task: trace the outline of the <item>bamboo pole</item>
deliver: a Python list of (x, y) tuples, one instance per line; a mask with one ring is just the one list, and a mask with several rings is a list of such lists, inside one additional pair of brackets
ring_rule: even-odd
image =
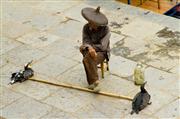
[(132, 101), (132, 98), (126, 96), (114, 94), (112, 93), (103, 92), (103, 91), (96, 92), (87, 88), (76, 86), (62, 83), (58, 83), (50, 82), (45, 80), (34, 78), (30, 78), (29, 80), (38, 82), (47, 84), (57, 86), (68, 88), (74, 89), (87, 92), (98, 94), (111, 97), (123, 99), (127, 100)]

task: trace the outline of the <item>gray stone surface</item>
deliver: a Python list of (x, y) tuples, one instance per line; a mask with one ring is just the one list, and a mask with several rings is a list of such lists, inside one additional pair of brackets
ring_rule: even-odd
[(30, 62), (32, 60), (35, 62), (40, 59), (46, 56), (47, 54), (44, 52), (40, 50), (32, 48), (31, 46), (27, 45), (22, 45), (16, 49), (12, 50), (14, 51), (9, 52), (4, 56), (6, 60), (8, 60), (10, 62), (16, 64), (14, 65), (23, 66), (28, 62)]
[(41, 117), (40, 119), (59, 119), (57, 118), (64, 119), (79, 119), (77, 118), (73, 115), (70, 113), (68, 113), (56, 108), (53, 108), (49, 113)]
[[(58, 25), (63, 21), (66, 19), (62, 16), (58, 15), (55, 14), (57, 13), (51, 13), (37, 10), (39, 11), (37, 13), (36, 11), (33, 15), (32, 20), (31, 18), (28, 22), (27, 20), (27, 24), (31, 26), (36, 29), (43, 31), (47, 31), (49, 29)], [(25, 21), (24, 23), (26, 23)]]
[(83, 26), (83, 24), (78, 21), (69, 19), (67, 19), (67, 20), (63, 22), (59, 25), (54, 27), (49, 30), (50, 33), (57, 35), (66, 39), (67, 40), (73, 40), (74, 38), (74, 41), (76, 37), (81, 36), (82, 32), (81, 33)]
[(5, 55), (0, 55), (0, 67), (2, 67), (6, 65), (9, 61), (5, 58)]
[(16, 86), (17, 87), (13, 86), (15, 87), (11, 88), (17, 92), (19, 92), (35, 99), (40, 100), (45, 98), (49, 96), (54, 92), (58, 90), (59, 87), (54, 86), (46, 84), (44, 84), (32, 81), (26, 81), (22, 83)]
[(14, 39), (19, 37), (29, 32), (32, 32), (33, 30), (31, 27), (21, 23), (16, 22), (16, 21), (9, 20), (5, 20), (1, 23), (3, 23), (2, 26), (3, 27), (2, 34), (4, 37), (13, 38), (14, 38)]
[(77, 1), (71, 0), (67, 0), (69, 1), (48, 1), (44, 2), (44, 1), (39, 2), (39, 4), (36, 4), (35, 7), (37, 9), (43, 10), (43, 11), (55, 13), (58, 12), (63, 13), (63, 11), (67, 10), (81, 3), (81, 0), (75, 0)]
[[(157, 32), (158, 31), (164, 28), (165, 27), (163, 27), (158, 24), (152, 22), (148, 22), (141, 19), (136, 18), (136, 19), (126, 26), (122, 28), (121, 32), (124, 34), (128, 35), (134, 38), (141, 39), (142, 39)], [(149, 30), (150, 29), (152, 30)]]
[(115, 33), (111, 32), (111, 37), (110, 44), (110, 48), (114, 48), (113, 47), (115, 44), (116, 43), (124, 39), (125, 37), (125, 36)]
[(75, 114), (76, 115), (81, 119), (89, 117), (87, 118), (109, 118), (100, 111), (102, 110), (97, 110), (97, 108), (92, 104), (90, 104), (76, 111)]
[(11, 40), (5, 37), (3, 37), (2, 39), (1, 37), (1, 42), (0, 55), (4, 54), (9, 51), (12, 50), (12, 49), (17, 47), (21, 45), (21, 43), (13, 40)]
[[(41, 60), (41, 62), (37, 62), (37, 63), (33, 65), (34, 70), (39, 73), (44, 74), (48, 76), (56, 77), (62, 73), (68, 70), (74, 66), (77, 65), (77, 62), (74, 61), (70, 59), (65, 58), (59, 55), (49, 55), (49, 56)], [(60, 61), (62, 62), (59, 62)]]
[(0, 98), (1, 96), (0, 101), (0, 109), (1, 109), (6, 106), (9, 105), (17, 100), (23, 96), (21, 95), (20, 94), (13, 91), (9, 89), (4, 87), (5, 86), (0, 86), (0, 91), (1, 89), (0, 94)]
[(42, 101), (50, 105), (55, 106), (55, 107), (65, 111), (68, 112), (74, 112), (81, 108), (82, 107), (86, 106), (87, 104), (91, 102), (93, 98), (92, 95), (87, 94), (83, 94), (77, 93), (78, 92), (72, 89), (67, 89), (63, 88), (61, 89), (46, 99)]
[(134, 69), (136, 66), (136, 62), (134, 62), (125, 58), (124, 58), (120, 56), (112, 56), (109, 63), (110, 67), (110, 72), (113, 74), (115, 74), (122, 77), (127, 77), (132, 75), (134, 71)]
[(179, 82), (177, 82), (178, 78), (178, 75), (173, 74), (161, 71), (161, 70), (156, 69), (149, 67), (151, 68), (147, 68), (145, 71), (145, 80), (149, 83), (147, 84), (151, 87), (157, 88), (155, 89), (160, 89), (166, 91), (167, 91), (171, 94), (173, 94), (177, 96), (178, 96), (179, 84)]
[(49, 112), (53, 108), (45, 104), (39, 102), (31, 98), (24, 97), (22, 98), (10, 105), (9, 105), (6, 107), (0, 110), (2, 112), (1, 115), (2, 117), (11, 118), (20, 118), (24, 119), (31, 118), (39, 118)]
[(123, 79), (119, 77), (111, 75), (110, 76), (106, 76), (105, 79), (102, 79), (99, 86), (102, 91), (104, 91), (120, 95), (125, 95), (126, 97), (129, 93), (137, 88), (134, 84), (133, 82), (126, 80), (128, 79)]
[(161, 118), (180, 118), (179, 109), (179, 104), (180, 100), (178, 99), (176, 99), (176, 100), (167, 105), (160, 110), (161, 111), (156, 112), (156, 114), (155, 115)]
[(78, 65), (64, 73), (57, 77), (57, 80), (61, 82), (67, 83), (68, 84), (81, 86), (83, 87), (88, 86), (88, 84), (86, 78), (85, 70), (84, 69), (83, 64), (80, 64)]
[(33, 32), (28, 34), (21, 36), (23, 37), (18, 38), (17, 40), (25, 44), (27, 44), (37, 48), (43, 48), (56, 41), (60, 39), (58, 36), (50, 34), (46, 32)]
[(23, 22), (29, 20), (31, 17), (32, 19), (32, 17), (34, 10), (31, 8), (33, 8), (32, 5), (34, 6), (34, 5), (39, 3), (37, 2), (33, 2), (36, 4), (32, 4), (32, 2), (25, 1), (27, 2), (2, 2), (2, 19), (5, 20), (9, 19), (18, 21), (19, 22)]
[(79, 45), (77, 41), (78, 40), (70, 41), (63, 39), (59, 39), (58, 41), (54, 42), (51, 44), (50, 44), (45, 48), (41, 48), (41, 49), (49, 54), (55, 54), (61, 56), (74, 58), (71, 56), (77, 55), (81, 56), (79, 50)]
[(91, 104), (93, 107), (104, 115), (108, 117), (109, 118), (121, 118), (125, 115), (131, 113), (127, 111), (127, 107), (128, 109), (127, 105), (131, 102), (127, 102), (127, 101), (114, 98), (107, 97), (101, 96), (100, 95), (96, 97), (96, 101), (95, 99)]

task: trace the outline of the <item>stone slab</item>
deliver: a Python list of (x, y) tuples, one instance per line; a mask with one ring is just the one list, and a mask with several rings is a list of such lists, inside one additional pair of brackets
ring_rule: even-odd
[(111, 75), (107, 76), (106, 75), (105, 79), (102, 79), (99, 85), (100, 89), (103, 91), (115, 94), (120, 95), (128, 96), (129, 93), (137, 88), (134, 84), (134, 83), (126, 79), (123, 79), (119, 77)]
[(122, 35), (111, 32), (110, 43), (110, 48), (114, 48), (112, 47), (114, 46), (116, 42), (123, 40), (125, 37), (126, 36), (122, 36)]
[(23, 23), (29, 25), (38, 30), (42, 31), (46, 31), (53, 27), (59, 26), (59, 25), (62, 21), (66, 20), (65, 17), (60, 14), (56, 13), (45, 12), (37, 9), (37, 11), (34, 11), (33, 15), (29, 21), (26, 21)]
[(40, 50), (32, 48), (31, 46), (25, 45), (21, 45), (21, 46), (17, 48), (10, 52), (9, 52), (5, 55), (5, 59), (12, 63), (16, 64), (14, 65), (23, 66), (28, 62), (30, 62), (32, 60), (35, 62), (40, 59), (46, 56), (47, 54), (44, 52)]
[(57, 91), (59, 87), (54, 86), (50, 85), (37, 82), (31, 81), (26, 81), (24, 82), (19, 85), (12, 87), (14, 88), (11, 88), (17, 92), (19, 92), (33, 98), (37, 100), (41, 100), (45, 98), (50, 96), (50, 94), (51, 94), (56, 91)]
[[(122, 28), (121, 31), (122, 33), (130, 36), (134, 38), (142, 39), (146, 38), (146, 37), (151, 35), (154, 34), (160, 30), (164, 28), (164, 27), (158, 24), (152, 22), (148, 22), (138, 18), (136, 19), (129, 24)], [(149, 30), (150, 29), (152, 30)]]
[(46, 32), (31, 32), (33, 33), (29, 33), (25, 35), (24, 35), (21, 37), (17, 39), (19, 41), (25, 44), (31, 45), (32, 46), (36, 48), (44, 48), (50, 44), (60, 39), (58, 36), (50, 34)]
[(69, 58), (74, 58), (72, 57), (78, 54), (81, 55), (79, 51), (79, 45), (77, 41), (78, 40), (71, 41), (65, 40), (67, 39), (61, 39), (60, 37), (60, 39), (56, 41), (51, 44), (50, 43), (47, 47), (43, 48), (39, 48), (41, 49), (47, 53), (49, 54), (53, 54), (66, 57)]
[(77, 37), (82, 35), (83, 24), (78, 21), (69, 19), (66, 19), (68, 20), (61, 23), (61, 24), (50, 29), (49, 28), (49, 32), (56, 35), (66, 39), (67, 40), (68, 40), (72, 41), (76, 39)]
[(1, 89), (0, 94), (0, 98), (1, 96), (0, 101), (0, 109), (2, 109), (2, 108), (7, 106), (8, 105), (9, 105), (22, 97), (22, 95), (9, 89), (2, 86), (0, 86), (0, 91)]
[(40, 118), (41, 119), (56, 119), (60, 118), (67, 119), (79, 119), (77, 118), (73, 115), (71, 113), (65, 112), (62, 110), (55, 108), (53, 108), (52, 111)]
[(88, 104), (90, 105), (85, 106), (77, 111), (78, 112), (73, 113), (76, 115), (81, 119), (86, 118), (109, 118), (106, 116), (96, 108), (95, 107), (93, 104)]
[(171, 83), (176, 82), (178, 82), (178, 76), (174, 74), (165, 72), (151, 67), (150, 67), (146, 69), (145, 70), (145, 79), (148, 83), (149, 85), (155, 87), (159, 89), (165, 89), (166, 86), (166, 88), (170, 87), (173, 87), (173, 85), (171, 85)]
[(19, 118), (23, 119), (32, 118), (39, 118), (44, 115), (48, 113), (53, 108), (45, 104), (39, 102), (31, 98), (25, 97), (23, 98), (22, 98), (4, 108), (0, 110), (2, 112), (1, 115), (6, 118)]
[(180, 111), (179, 106), (179, 104), (180, 100), (178, 99), (176, 100), (162, 108), (161, 110), (155, 113), (155, 115), (159, 117), (160, 118), (180, 118), (179, 109)]
[[(34, 7), (30, 4), (32, 4), (32, 2), (27, 2), (29, 1), (23, 2), (24, 1), (18, 2), (9, 2), (6, 1), (2, 2), (2, 19), (5, 20), (12, 20), (12, 19), (14, 20), (23, 23), (21, 22), (27, 21), (32, 17), (34, 10), (35, 9), (31, 9)], [(37, 4), (38, 4), (37, 0), (36, 3)], [(34, 3), (33, 5), (35, 5)]]
[(91, 102), (93, 98), (93, 96), (88, 94), (71, 89), (67, 89), (63, 88), (62, 89), (58, 89), (60, 90), (58, 91), (46, 99), (42, 101), (57, 108), (63, 110), (67, 112), (76, 112), (77, 110)]
[(137, 39), (132, 37), (126, 37), (121, 40), (116, 42), (115, 42), (112, 48), (111, 49), (111, 53), (117, 56), (128, 57), (128, 58), (134, 56), (134, 55), (144, 53), (148, 51), (150, 49), (146, 47), (147, 44), (149, 44), (145, 41), (141, 39)]
[(69, 1), (47, 1), (43, 2), (45, 1), (39, 1), (41, 2), (34, 7), (37, 9), (39, 9), (43, 11), (51, 12), (53, 13), (58, 12), (62, 13), (62, 12), (71, 8), (81, 3), (81, 0), (74, 0), (76, 1), (72, 0), (67, 0)]
[(110, 59), (109, 63), (110, 71), (112, 74), (115, 74), (122, 77), (127, 77), (133, 75), (134, 69), (136, 66), (136, 62), (129, 60), (120, 56), (112, 56)]
[(80, 64), (71, 69), (61, 75), (57, 77), (57, 80), (61, 82), (73, 85), (76, 85), (84, 87), (88, 86), (88, 84), (86, 78), (85, 70), (84, 69), (83, 64)]
[(15, 21), (7, 20), (3, 22), (2, 27), (3, 28), (2, 33), (3, 36), (6, 37), (10, 38), (15, 39), (29, 32), (32, 32), (33, 30), (30, 26), (20, 23), (19, 23)]
[(127, 111), (127, 104), (131, 103), (128, 101), (115, 98), (108, 97), (99, 95), (97, 97), (96, 95), (96, 100), (90, 104), (92, 106), (97, 110), (109, 118), (121, 118), (128, 113), (131, 113)]
[(44, 74), (48, 76), (56, 77), (62, 73), (68, 70), (78, 64), (77, 63), (77, 62), (74, 61), (70, 59), (68, 59), (58, 55), (53, 54), (48, 56), (47, 57), (42, 59), (42, 60), (38, 62), (33, 65), (34, 70), (38, 73)]
[(1, 46), (0, 51), (0, 55), (4, 54), (9, 51), (13, 49), (14, 48), (19, 47), (17, 46), (23, 45), (21, 43), (14, 40), (11, 40), (5, 37), (2, 37), (1, 40)]

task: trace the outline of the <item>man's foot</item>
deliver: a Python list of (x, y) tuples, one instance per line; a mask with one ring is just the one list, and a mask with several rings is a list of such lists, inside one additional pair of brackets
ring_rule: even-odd
[(93, 84), (96, 86), (100, 85), (99, 84), (99, 80), (95, 81)]
[(94, 90), (94, 88), (96, 88), (99, 84), (99, 80), (96, 81), (92, 84), (88, 86), (88, 89)]
[(101, 89), (97, 86), (98, 87), (95, 87), (93, 91), (95, 92), (99, 92), (100, 90)]
[(91, 90), (94, 90), (95, 86), (96, 85), (92, 84), (87, 87), (87, 88)]

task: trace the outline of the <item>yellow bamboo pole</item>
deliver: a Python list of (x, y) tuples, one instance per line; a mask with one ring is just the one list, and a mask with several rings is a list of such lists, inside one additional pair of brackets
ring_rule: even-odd
[(57, 86), (68, 88), (74, 89), (87, 92), (94, 93), (106, 96), (117, 98), (123, 99), (127, 100), (132, 101), (132, 98), (126, 96), (114, 94), (112, 93), (103, 92), (103, 91), (96, 92), (87, 88), (77, 86), (61, 83), (56, 83), (40, 79), (34, 78), (30, 78), (29, 80), (38, 82), (52, 85)]

